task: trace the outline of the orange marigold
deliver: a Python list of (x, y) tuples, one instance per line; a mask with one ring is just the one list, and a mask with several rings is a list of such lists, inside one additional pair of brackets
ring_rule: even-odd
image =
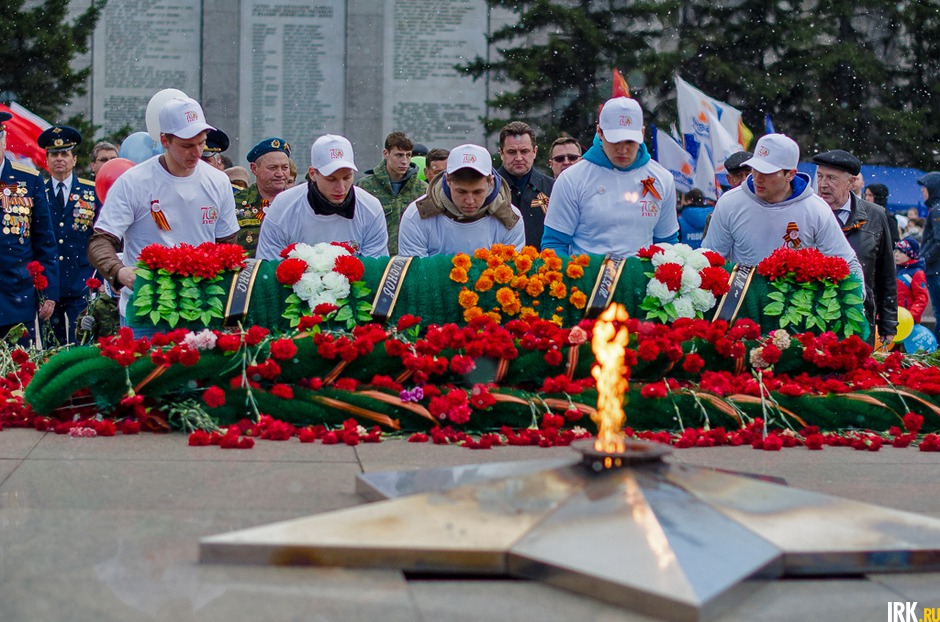
[(503, 264), (497, 266), (494, 270), (493, 277), (496, 282), (502, 284), (510, 282), (514, 275), (512, 268), (507, 265)]
[(561, 326), (563, 322), (563, 318), (560, 315), (554, 314), (551, 319), (550, 322), (559, 326)]
[(557, 271), (561, 269), (563, 265), (562, 260), (553, 253), (553, 251), (551, 255), (545, 256), (545, 252), (543, 250), (543, 264), (550, 270)]
[(526, 287), (526, 293), (530, 296), (534, 298), (538, 297), (544, 290), (544, 285), (542, 279), (536, 277), (532, 277), (529, 281)]
[(482, 309), (479, 307), (472, 307), (465, 310), (463, 314), (464, 320), (466, 323), (470, 323), (474, 319), (483, 315)]
[(531, 269), (533, 264), (533, 260), (529, 257), (523, 254), (519, 254), (515, 259), (515, 265), (517, 270), (522, 273), (526, 272)]
[(477, 291), (483, 292), (488, 291), (493, 287), (494, 283), (493, 279), (484, 273), (477, 280), (474, 287)]
[(471, 259), (468, 255), (463, 253), (459, 253), (452, 258), (452, 262), (453, 266), (457, 268), (461, 268), (465, 270), (469, 270), (472, 263)]
[(562, 274), (557, 271), (547, 271), (542, 275), (542, 279), (550, 283), (562, 282), (563, 278)]
[(488, 260), (491, 255), (490, 249), (486, 248), (479, 248), (474, 251), (474, 257), (478, 259), (484, 260)]
[(454, 267), (450, 272), (449, 277), (451, 281), (458, 283), (467, 283), (468, 277), (467, 270), (463, 268), (459, 267)]
[(534, 260), (539, 257), (539, 252), (537, 248), (533, 246), (525, 246), (520, 254), (529, 258), (529, 259)]
[(584, 309), (586, 305), (587, 301), (587, 296), (583, 292), (579, 291), (573, 291), (569, 298), (569, 302), (577, 309)]
[(553, 281), (550, 286), (549, 292), (552, 297), (561, 299), (567, 297), (567, 289), (564, 283), (560, 281)]
[(570, 261), (574, 263), (583, 267), (587, 267), (590, 263), (590, 256), (584, 254), (577, 255), (571, 256)]
[(525, 320), (535, 319), (539, 317), (535, 309), (532, 307), (525, 306), (520, 308), (519, 315), (520, 319)]
[(495, 323), (500, 324), (502, 321), (502, 316), (496, 311), (490, 311), (492, 312), (487, 312), (485, 315), (489, 316)]
[(529, 277), (522, 275), (516, 275), (510, 282), (510, 286), (516, 289), (524, 290), (529, 282)]
[(477, 305), (479, 300), (478, 294), (464, 287), (461, 291), (458, 297), (458, 301), (461, 307), (465, 309), (469, 309)]
[(517, 298), (517, 294), (511, 289), (507, 287), (504, 287), (499, 289), (496, 293), (496, 299), (498, 303), (502, 306), (504, 306)]
[(578, 279), (584, 276), (584, 268), (576, 263), (572, 261), (568, 265), (565, 272), (568, 277), (574, 279)]

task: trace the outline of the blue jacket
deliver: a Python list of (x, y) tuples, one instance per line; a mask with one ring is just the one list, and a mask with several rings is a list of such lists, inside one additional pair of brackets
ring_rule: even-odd
[(708, 218), (714, 210), (714, 206), (685, 206), (679, 214), (678, 220), (680, 228), (679, 241), (693, 248), (699, 248), (703, 238)]
[(66, 197), (64, 209), (60, 211), (55, 196), (55, 179), (46, 180), (45, 186), (56, 239), (58, 247), (58, 259), (60, 263), (59, 300), (70, 297), (84, 297), (87, 292), (86, 282), (91, 276), (94, 270), (87, 257), (87, 247), (99, 209), (93, 182), (73, 175), (71, 187)]
[(42, 179), (38, 171), (5, 159), (0, 170), (0, 200), (3, 213), (0, 231), (0, 277), (4, 285), (0, 289), (0, 325), (32, 322), (37, 309), (35, 292), (32, 279), (26, 266), (35, 259), (43, 265), (49, 285), (44, 293), (47, 299), (58, 300), (59, 282), (59, 269), (56, 239), (54, 235), (49, 207)]

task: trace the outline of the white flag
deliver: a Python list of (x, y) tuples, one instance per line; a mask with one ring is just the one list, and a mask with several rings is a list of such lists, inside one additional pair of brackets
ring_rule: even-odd
[(719, 195), (718, 185), (716, 181), (715, 169), (706, 148), (700, 148), (698, 154), (694, 177), (694, 187), (699, 188), (707, 199), (717, 200)]
[(689, 135), (702, 145), (711, 145), (709, 114), (713, 116), (732, 138), (734, 143), (738, 143), (739, 127), (742, 112), (731, 106), (713, 98), (676, 76), (675, 80), (676, 84), (680, 131), (685, 135)]
[(710, 149), (714, 168), (717, 173), (725, 173), (724, 161), (732, 154), (743, 150), (737, 142), (710, 112), (707, 116), (710, 124)]
[(692, 157), (667, 133), (656, 127), (656, 141), (658, 162), (673, 175), (677, 189), (684, 193), (692, 188), (694, 169)]

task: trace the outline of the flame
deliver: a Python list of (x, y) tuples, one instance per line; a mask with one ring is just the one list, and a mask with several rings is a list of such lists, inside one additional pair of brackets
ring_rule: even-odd
[[(596, 381), (598, 395), (596, 415), (591, 416), (598, 428), (598, 434), (594, 446), (597, 451), (610, 454), (623, 453), (625, 447), (623, 429), (625, 418), (623, 407), (623, 397), (628, 388), (624, 358), (625, 349), (628, 343), (629, 335), (625, 323), (629, 317), (623, 305), (613, 303), (599, 317), (594, 328), (592, 340), (592, 347), (597, 363), (592, 369), (592, 374)], [(614, 322), (618, 322), (620, 326), (615, 326)]]

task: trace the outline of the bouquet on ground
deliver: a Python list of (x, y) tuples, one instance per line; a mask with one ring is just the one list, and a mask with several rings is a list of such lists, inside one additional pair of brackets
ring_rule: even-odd
[(706, 249), (694, 249), (684, 244), (662, 244), (650, 245), (638, 252), (640, 260), (649, 261), (654, 271), (644, 273), (650, 279), (646, 288), (646, 296), (640, 305), (641, 309), (646, 311), (646, 319), (654, 319), (665, 323), (680, 318), (703, 318), (705, 312), (714, 307), (718, 298), (729, 290), (729, 275), (724, 268), (725, 260), (721, 255)]
[(310, 245), (303, 243), (293, 244), (285, 248), (281, 253), (283, 260), (276, 269), (276, 277), (279, 283), (293, 290), (286, 300), (287, 306), (283, 316), (289, 319), (292, 327), (299, 326), (302, 316), (318, 316), (325, 320), (331, 320), (351, 328), (359, 322), (368, 322), (371, 318), (371, 303), (364, 299), (371, 292), (363, 281), (364, 267), (362, 262), (348, 245), (337, 242)]

